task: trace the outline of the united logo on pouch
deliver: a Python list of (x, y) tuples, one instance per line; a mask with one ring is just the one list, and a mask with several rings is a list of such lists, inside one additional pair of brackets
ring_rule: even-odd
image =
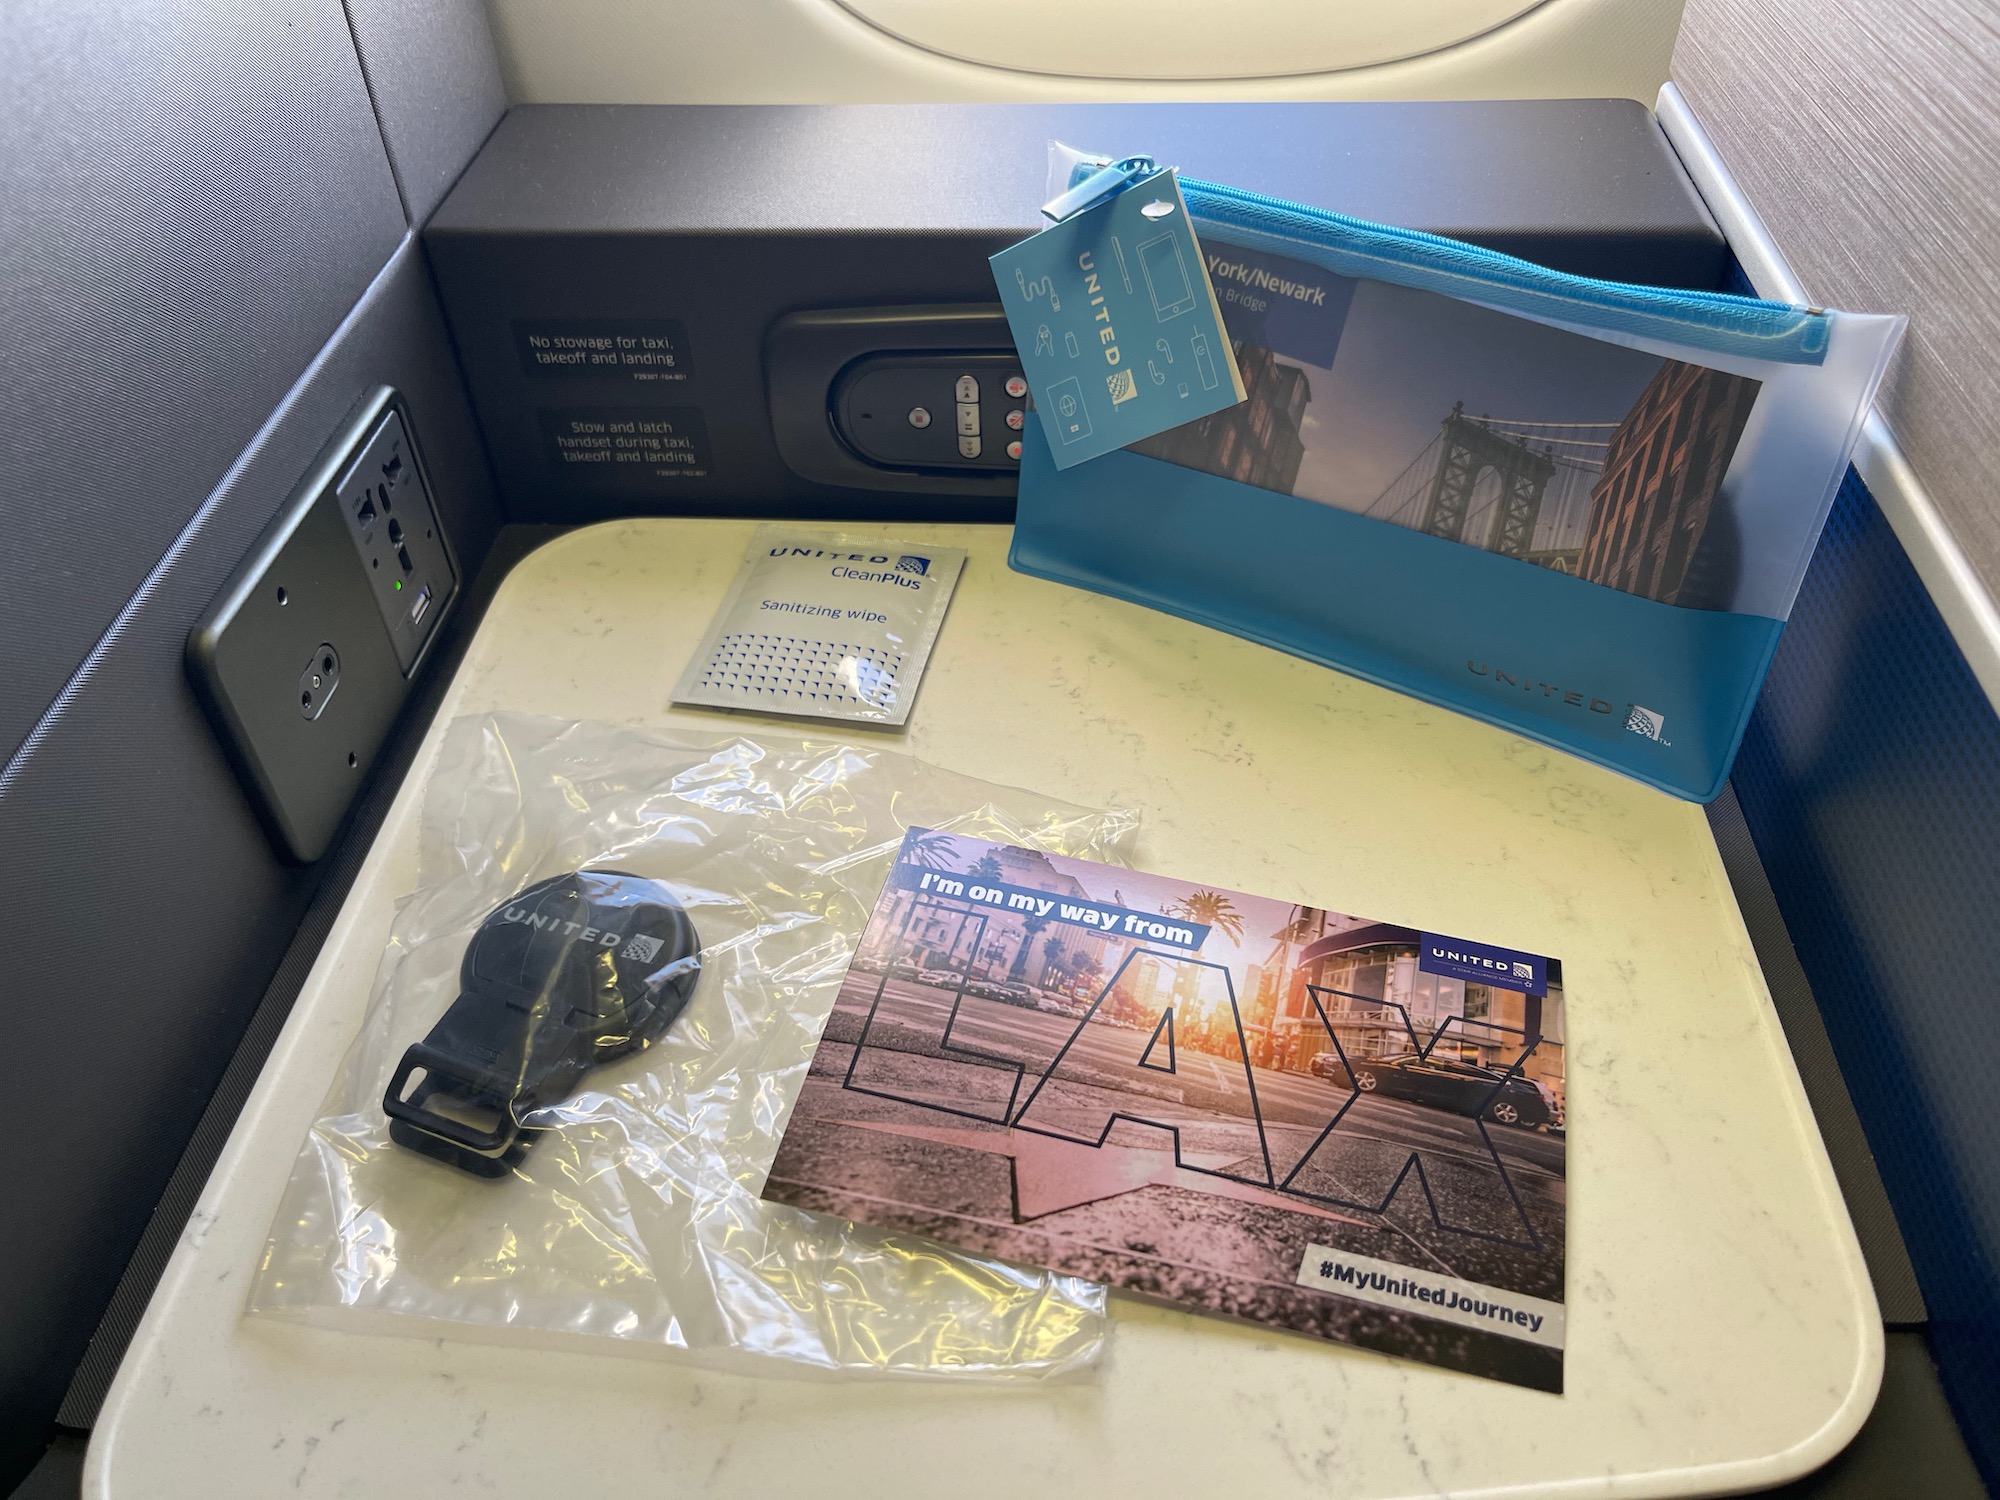
[(1664, 716), (1656, 711), (1633, 704), (1628, 706), (1628, 712), (1625, 724), (1625, 729), (1655, 741), (1661, 741), (1664, 729)]
[(898, 558), (896, 567), (901, 571), (922, 575), (927, 574), (929, 566), (929, 559), (913, 555), (903, 555)]

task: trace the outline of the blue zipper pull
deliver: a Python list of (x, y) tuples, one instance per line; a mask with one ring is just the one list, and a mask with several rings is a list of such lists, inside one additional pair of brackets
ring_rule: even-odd
[(1064, 193), (1043, 206), (1042, 214), (1053, 222), (1060, 222), (1123, 190), (1136, 182), (1152, 175), (1158, 170), (1153, 157), (1137, 155), (1106, 164)]

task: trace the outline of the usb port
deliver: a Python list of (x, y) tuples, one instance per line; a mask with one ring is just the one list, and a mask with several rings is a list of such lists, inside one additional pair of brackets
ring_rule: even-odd
[(432, 589), (426, 584), (419, 588), (410, 611), (410, 619), (413, 624), (420, 623), (432, 602)]

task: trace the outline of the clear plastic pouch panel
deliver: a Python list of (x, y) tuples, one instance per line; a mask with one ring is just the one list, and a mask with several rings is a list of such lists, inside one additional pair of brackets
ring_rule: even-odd
[[(706, 736), (495, 714), (451, 724), (426, 792), (418, 889), (399, 906), (365, 1019), (299, 1156), (250, 1297), (250, 1312), (358, 1328), (633, 1350), (680, 1350), (712, 1360), (763, 1354), (824, 1370), (1001, 1378), (1055, 1375), (1088, 1366), (1102, 1346), (1104, 1289), (1081, 1281), (984, 1261), (758, 1200), (758, 1193), (859, 934), (908, 826), (926, 826), (1121, 863), (1136, 822), (941, 771), (892, 752), (822, 740)], [(580, 869), (622, 871), (666, 886), (700, 934), (700, 974), (684, 1012), (652, 1046), (589, 1072), (574, 1092), (521, 1121), (543, 1132), (510, 1174), (485, 1180), (391, 1142), (382, 1096), (398, 1062), (458, 996), (461, 960), (488, 915), (537, 882)]]
[[(1235, 420), (1176, 429), (1134, 451), (1452, 540), (1660, 603), (1785, 620), (1876, 393), (1906, 326), (1905, 317), (1812, 309), (1724, 294), (1589, 280), (1459, 242), (1186, 178), (1180, 183), (1252, 395)], [(1048, 186), (1052, 201), (1115, 185), (1121, 163), (1051, 142)], [(1308, 331), (1263, 309), (1309, 291), (1336, 312)], [(1450, 480), (1462, 472), (1472, 491), (1458, 495)]]

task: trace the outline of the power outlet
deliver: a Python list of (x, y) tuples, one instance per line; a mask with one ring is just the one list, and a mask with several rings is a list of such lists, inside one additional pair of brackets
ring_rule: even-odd
[(299, 674), (299, 713), (308, 720), (316, 720), (323, 714), (339, 684), (339, 657), (336, 648), (329, 642), (322, 642)]
[(439, 523), (406, 412), (395, 392), (382, 387), (356, 407), (190, 633), (186, 651), (191, 681), (274, 841), (287, 857), (308, 863), (323, 853), (377, 757), (417, 671), (458, 593), (456, 565)]
[(337, 495), (352, 538), (366, 568), (374, 597), (404, 673), (412, 671), (457, 585), (455, 569), (438, 527), (427, 486), (400, 412), (390, 408), (369, 435), (360, 454), (338, 480)]

